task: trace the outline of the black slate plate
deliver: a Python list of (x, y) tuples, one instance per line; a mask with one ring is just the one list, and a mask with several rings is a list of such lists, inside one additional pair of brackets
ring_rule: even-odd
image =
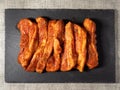
[[(20, 9), (6, 9), (5, 12), (5, 81), (11, 83), (57, 83), (63, 83), (67, 82), (74, 83), (80, 82), (95, 83), (95, 82), (102, 83), (114, 83), (115, 81), (115, 39), (114, 20), (114, 10), (94, 10), (68, 9), (26, 9), (28, 10)], [(19, 46), (20, 34), (17, 28), (16, 29), (16, 25), (20, 19), (25, 18), (35, 18), (39, 16), (42, 16), (47, 17), (51, 19), (63, 19), (72, 21), (75, 23), (81, 24), (83, 22), (84, 18), (88, 17), (92, 19), (96, 22), (97, 26), (97, 32), (96, 30), (97, 36), (97, 44), (99, 56), (99, 63), (100, 63), (99, 67), (92, 70), (87, 70), (82, 73), (78, 72), (80, 71), (74, 70), (67, 72), (60, 72), (60, 71), (52, 73), (46, 73), (39, 74), (35, 72), (28, 72), (24, 71), (22, 67), (18, 64), (17, 60), (17, 56), (19, 51)]]

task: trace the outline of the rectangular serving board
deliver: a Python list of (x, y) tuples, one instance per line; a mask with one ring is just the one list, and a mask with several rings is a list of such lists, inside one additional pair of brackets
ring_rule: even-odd
[[(115, 83), (115, 42), (114, 17), (114, 10), (98, 10), (74, 9), (6, 9), (5, 12), (5, 81), (9, 83)], [(45, 72), (41, 74), (34, 72), (26, 72), (18, 63), (17, 57), (19, 52), (19, 45), (20, 37), (20, 33), (16, 26), (20, 19), (21, 20), (23, 18), (35, 18), (39, 16), (41, 16), (46, 17), (52, 19), (62, 19), (67, 21), (71, 21), (80, 25), (82, 24), (83, 20), (87, 17), (91, 18), (94, 22), (95, 21), (97, 27), (96, 31), (97, 37), (97, 48), (99, 55), (99, 67), (96, 68), (92, 70), (87, 70), (82, 73), (78, 72), (80, 71), (74, 70), (67, 72), (59, 72), (61, 71), (49, 73)]]

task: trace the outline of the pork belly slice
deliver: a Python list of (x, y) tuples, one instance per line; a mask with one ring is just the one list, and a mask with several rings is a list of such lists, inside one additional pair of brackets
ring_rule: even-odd
[(73, 33), (74, 27), (73, 23), (69, 22), (68, 22), (65, 27), (65, 35), (64, 48), (64, 52), (62, 56), (61, 66), (60, 70), (63, 71), (70, 71), (74, 66), (75, 68), (77, 58), (75, 48), (74, 34)]
[(46, 71), (50, 72), (54, 72), (60, 69), (61, 60), (61, 56), (60, 58), (61, 54), (60, 56), (62, 50), (61, 45), (63, 41), (62, 42), (63, 37), (64, 27), (64, 22), (61, 20), (57, 20), (57, 21), (54, 27), (54, 38), (53, 36), (54, 40), (53, 44), (54, 42), (53, 47), (53, 53), (49, 58), (47, 62), (46, 69)]
[(35, 52), (36, 49), (38, 45), (38, 31), (37, 24), (36, 24), (32, 22), (28, 19), (21, 19), (17, 25), (18, 29), (19, 29), (21, 34), (20, 39), (20, 51), (18, 57), (18, 61), (25, 70), (29, 64), (34, 52)]
[(81, 72), (83, 72), (86, 61), (86, 57), (87, 47), (86, 49), (87, 41), (87, 35), (85, 30), (83, 30), (85, 29), (76, 24), (74, 24), (74, 30), (75, 38), (75, 42), (76, 50), (78, 58), (77, 59), (77, 63), (76, 68)]
[(60, 43), (58, 39), (54, 39), (54, 45), (53, 46), (54, 50), (54, 54), (51, 56), (49, 58), (47, 62), (46, 69), (46, 71), (50, 72), (54, 72), (58, 70), (59, 70), (61, 62), (60, 54), (62, 49), (61, 48)]
[(39, 60), (41, 60), (42, 56), (44, 52), (44, 50), (47, 40), (47, 33), (48, 23), (46, 19), (41, 17), (37, 17), (39, 18), (36, 18), (36, 20), (38, 27), (38, 29), (39, 33), (38, 31), (39, 37), (39, 44), (37, 50), (35, 52), (29, 65), (27, 68), (27, 71), (31, 71), (31, 72), (36, 70), (36, 67)]
[(96, 67), (97, 65), (98, 67), (98, 54), (96, 44), (96, 32), (95, 34), (96, 28), (96, 23), (95, 25), (94, 21), (90, 20), (92, 19), (86, 18), (83, 23), (84, 26), (88, 33), (88, 54), (87, 65), (89, 69), (92, 69)]
[(56, 24), (56, 20), (50, 20), (48, 24), (48, 36), (47, 41), (45, 46), (44, 51), (40, 59), (37, 64), (36, 68), (36, 72), (41, 73), (42, 73), (45, 68), (47, 61), (50, 56), (52, 52), (54, 40), (53, 35), (54, 37), (54, 25)]

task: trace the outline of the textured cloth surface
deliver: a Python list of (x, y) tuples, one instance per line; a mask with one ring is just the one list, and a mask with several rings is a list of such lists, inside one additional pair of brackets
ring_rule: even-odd
[[(0, 0), (0, 90), (97, 90), (120, 90), (120, 0)], [(95, 83), (29, 83), (6, 83), (5, 80), (4, 76), (5, 66), (4, 68), (5, 60), (5, 26), (4, 17), (5, 17), (4, 13), (6, 8), (17, 8), (24, 9), (22, 8), (29, 9), (41, 9), (45, 8), (54, 9), (66, 8), (73, 9), (115, 9), (115, 26), (116, 50), (116, 79), (117, 83), (109, 83), (111, 84), (103, 83), (99, 84)]]

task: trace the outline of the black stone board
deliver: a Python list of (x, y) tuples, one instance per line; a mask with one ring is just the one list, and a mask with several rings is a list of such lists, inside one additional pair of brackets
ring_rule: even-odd
[[(114, 83), (115, 81), (115, 42), (114, 17), (115, 11), (113, 10), (93, 10), (87, 9), (89, 10), (83, 9), (6, 9), (5, 12), (5, 81), (9, 83)], [(95, 21), (95, 22), (97, 26), (96, 35), (97, 33), (97, 48), (99, 55), (99, 67), (96, 68), (92, 70), (86, 70), (82, 73), (76, 70), (74, 70), (67, 72), (59, 72), (61, 71), (51, 73), (45, 72), (41, 74), (34, 72), (28, 72), (24, 71), (24, 70), (17, 61), (17, 58), (19, 50), (20, 33), (16, 26), (20, 19), (25, 18), (35, 18), (39, 16), (41, 16), (46, 17), (50, 19), (62, 19), (66, 21), (70, 21), (69, 20), (80, 25), (82, 24), (83, 20), (87, 17), (88, 17)]]

